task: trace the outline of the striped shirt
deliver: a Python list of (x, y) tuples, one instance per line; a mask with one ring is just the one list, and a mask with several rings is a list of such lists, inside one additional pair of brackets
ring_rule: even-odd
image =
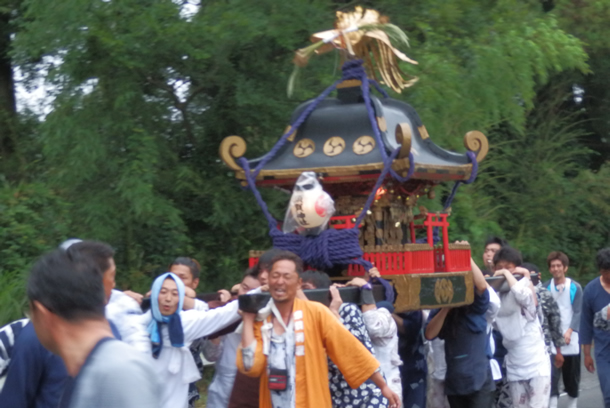
[(12, 353), (13, 347), (18, 336), (21, 330), (30, 320), (25, 318), (10, 323), (0, 329), (0, 377), (4, 376), (7, 372)]

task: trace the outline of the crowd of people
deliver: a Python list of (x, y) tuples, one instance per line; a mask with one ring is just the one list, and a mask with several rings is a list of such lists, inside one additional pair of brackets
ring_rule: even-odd
[[(207, 390), (207, 408), (303, 408), (307, 407), (418, 408), (557, 407), (561, 379), (571, 408), (577, 406), (582, 352), (586, 369), (593, 372), (597, 369), (606, 408), (610, 406), (610, 248), (599, 250), (596, 260), (600, 275), (583, 288), (568, 276), (569, 259), (563, 252), (550, 252), (546, 265), (553, 279), (541, 283), (539, 268), (523, 261), (520, 252), (499, 238), (491, 238), (485, 245), (482, 269), (471, 259), (474, 301), (466, 306), (399, 312), (388, 301), (376, 301), (371, 283), (383, 280), (376, 268), (346, 284), (360, 289), (360, 304), (343, 302), (337, 285), (322, 271), (305, 270), (302, 260), (294, 253), (273, 249), (265, 253), (231, 290), (219, 290), (217, 300), (205, 302), (196, 297), (201, 267), (193, 258), (179, 257), (153, 283), (147, 294), (115, 290), (116, 267), (112, 247), (101, 242), (72, 240), (40, 258), (30, 272), (27, 287), (29, 315), (0, 329), (0, 376), (5, 381), (0, 393), (0, 408), (135, 408), (193, 408), (200, 397), (198, 386), (206, 360), (215, 363), (214, 377)], [(239, 310), (238, 296), (268, 293), (271, 299), (257, 314)], [(331, 298), (330, 307), (307, 299), (303, 290), (328, 288)], [(488, 284), (488, 276), (504, 278), (502, 288)]]

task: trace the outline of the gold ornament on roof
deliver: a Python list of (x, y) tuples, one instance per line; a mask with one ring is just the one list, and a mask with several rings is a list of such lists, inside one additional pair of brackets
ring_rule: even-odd
[(313, 140), (305, 138), (298, 141), (293, 150), (294, 155), (299, 158), (303, 158), (308, 156), (312, 154), (315, 150), (315, 144)]
[(328, 139), (325, 143), (323, 147), (323, 151), (325, 155), (332, 157), (342, 153), (346, 145), (344, 139), (338, 136), (335, 136)]
[(399, 69), (398, 59), (413, 64), (418, 64), (393, 45), (409, 47), (408, 39), (405, 33), (395, 25), (389, 23), (389, 18), (381, 15), (375, 10), (356, 7), (353, 12), (345, 12), (337, 11), (336, 16), (335, 29), (316, 33), (311, 37), (312, 45), (296, 51), (294, 59), (295, 69), (289, 81), (288, 94), (292, 93), (298, 70), (306, 66), (313, 54), (322, 54), (336, 49), (342, 52), (344, 57), (362, 59), (368, 75), (399, 93), (404, 89), (413, 85), (419, 79), (416, 77), (406, 80), (409, 76)]
[(360, 137), (353, 143), (353, 150), (355, 154), (359, 155), (363, 155), (368, 153), (372, 151), (375, 147), (375, 140), (373, 137), (366, 135)]

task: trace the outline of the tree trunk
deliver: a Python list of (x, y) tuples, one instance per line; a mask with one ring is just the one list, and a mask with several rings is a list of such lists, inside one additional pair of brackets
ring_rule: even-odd
[(0, 158), (3, 162), (13, 153), (15, 145), (14, 136), (14, 121), (16, 110), (15, 90), (11, 60), (9, 53), (11, 44), (11, 27), (10, 14), (6, 13), (0, 14)]

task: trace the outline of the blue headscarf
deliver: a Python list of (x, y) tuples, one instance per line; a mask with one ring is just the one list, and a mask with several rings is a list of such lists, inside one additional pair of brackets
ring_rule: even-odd
[[(152, 346), (153, 357), (157, 358), (162, 350), (163, 342), (161, 331), (163, 324), (166, 324), (168, 328), (170, 341), (173, 347), (184, 347), (184, 335), (180, 316), (180, 312), (183, 307), (185, 292), (184, 284), (178, 276), (170, 272), (168, 272), (156, 278), (152, 286), (151, 293), (151, 310), (153, 318), (149, 324), (147, 329), (150, 335)], [(176, 283), (179, 296), (179, 301), (177, 309), (175, 313), (169, 316), (163, 316), (159, 309), (158, 299), (163, 283), (168, 278), (173, 279)]]

